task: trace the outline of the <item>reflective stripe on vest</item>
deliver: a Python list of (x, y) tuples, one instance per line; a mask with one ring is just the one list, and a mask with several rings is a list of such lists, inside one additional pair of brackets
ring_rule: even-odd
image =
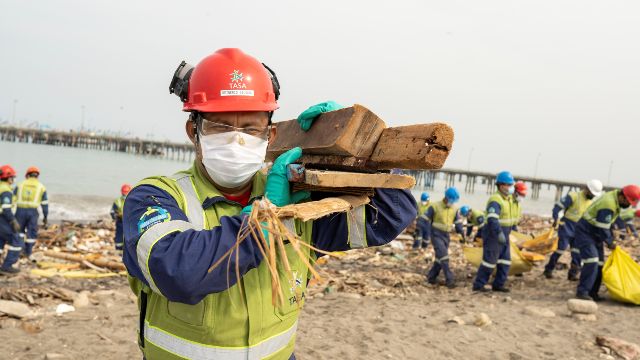
[(262, 359), (281, 350), (286, 347), (295, 335), (297, 327), (297, 321), (289, 329), (284, 332), (269, 338), (253, 346), (240, 348), (226, 347), (219, 347), (199, 343), (178, 337), (160, 329), (149, 325), (147, 321), (145, 321), (144, 335), (146, 340), (158, 347), (166, 351), (178, 356), (189, 359), (201, 359), (205, 360), (210, 359), (239, 360), (254, 360)]
[(181, 232), (189, 229), (193, 229), (193, 225), (188, 222), (180, 220), (171, 220), (173, 221), (164, 222), (153, 225), (143, 233), (138, 242), (136, 250), (138, 265), (151, 289), (158, 294), (162, 294), (155, 284), (150, 272), (148, 263), (152, 248), (155, 244), (158, 241), (169, 234), (175, 232)]
[(500, 206), (500, 214), (492, 213), (487, 213), (487, 219), (492, 218), (498, 219), (500, 226), (505, 227), (510, 227), (516, 225), (518, 222), (517, 214), (514, 213), (515, 209), (512, 209), (511, 202), (511, 198), (508, 196), (506, 200), (499, 192), (492, 194), (487, 203), (487, 208), (490, 203), (495, 202)]
[(347, 219), (348, 235), (349, 237), (348, 242), (352, 249), (357, 248), (363, 248), (367, 246), (366, 237), (366, 232), (365, 205), (361, 205), (347, 213)]
[(572, 204), (567, 210), (566, 208), (564, 216), (565, 218), (574, 222), (578, 222), (584, 213), (591, 203), (591, 200), (587, 199), (583, 191), (578, 192), (573, 192), (568, 195), (572, 200)]
[(182, 174), (178, 173), (170, 177), (175, 180), (182, 193), (183, 198), (185, 201), (186, 210), (185, 212), (193, 228), (197, 230), (201, 230), (204, 229), (205, 222), (204, 217), (205, 216), (202, 204), (198, 197), (190, 175), (186, 174)]
[(16, 203), (18, 207), (25, 208), (36, 208), (40, 205), (40, 201), (44, 192), (44, 186), (35, 180), (28, 179), (18, 184), (17, 188)]

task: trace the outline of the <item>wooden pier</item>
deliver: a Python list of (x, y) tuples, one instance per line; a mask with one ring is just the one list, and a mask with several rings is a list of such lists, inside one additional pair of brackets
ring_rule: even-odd
[(193, 144), (185, 142), (181, 144), (164, 141), (157, 141), (106, 135), (99, 135), (88, 132), (47, 130), (14, 127), (12, 126), (0, 126), (0, 141), (18, 142), (90, 149), (121, 152), (142, 155), (151, 155), (170, 159), (186, 161), (192, 161), (194, 154)]
[[(471, 171), (452, 169), (438, 169), (440, 170), (420, 171), (406, 171), (406, 173), (416, 177), (416, 188), (434, 189), (436, 177), (440, 174), (444, 177), (445, 187), (455, 186), (460, 183), (464, 183), (464, 187), (458, 186), (466, 193), (475, 193), (476, 189), (476, 185), (480, 186), (488, 195), (496, 191), (495, 180), (497, 173)], [(559, 201), (561, 197), (569, 191), (574, 190), (578, 190), (584, 188), (586, 183), (581, 183), (566, 181), (533, 177), (521, 176), (514, 175), (517, 181), (522, 181), (529, 184), (529, 192), (528, 197), (534, 199), (538, 199), (542, 188), (546, 186), (548, 190), (555, 189), (555, 200)], [(607, 191), (614, 188), (609, 187), (604, 187)]]

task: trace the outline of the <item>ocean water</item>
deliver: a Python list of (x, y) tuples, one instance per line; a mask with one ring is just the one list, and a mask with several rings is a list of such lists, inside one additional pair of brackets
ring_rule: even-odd
[[(111, 205), (119, 193), (121, 185), (125, 183), (134, 184), (146, 177), (154, 175), (168, 175), (190, 167), (189, 162), (107, 151), (82, 149), (46, 145), (6, 142), (0, 141), (0, 163), (12, 165), (18, 173), (17, 181), (21, 181), (27, 168), (35, 165), (41, 169), (40, 179), (47, 188), (50, 200), (50, 220), (69, 220), (84, 221), (108, 218)], [(554, 202), (554, 189), (543, 188), (539, 200), (526, 199), (523, 205), (523, 212), (540, 215), (550, 215)], [(486, 186), (477, 184), (475, 194), (466, 194), (462, 191), (465, 185), (461, 182), (458, 186), (462, 193), (460, 205), (468, 205), (474, 208), (483, 209), (489, 196), (486, 192)], [(443, 179), (436, 179), (434, 189), (428, 191), (433, 201), (442, 199), (445, 188)], [(416, 188), (412, 192), (418, 198), (424, 189)]]

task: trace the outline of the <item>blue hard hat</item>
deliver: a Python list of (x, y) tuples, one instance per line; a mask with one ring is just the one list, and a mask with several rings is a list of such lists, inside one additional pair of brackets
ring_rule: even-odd
[(427, 192), (423, 192), (421, 195), (421, 201), (428, 201), (429, 199), (430, 198), (428, 193)]
[(455, 187), (451, 187), (445, 190), (445, 197), (447, 198), (448, 202), (452, 204), (457, 202), (460, 198), (460, 195), (458, 191)]
[(469, 214), (470, 208), (470, 207), (465, 205), (460, 208), (460, 212), (462, 216), (467, 216)]
[(515, 180), (511, 172), (505, 171), (501, 171), (503, 172), (498, 173), (496, 180), (497, 185), (498, 184), (504, 184), (511, 185), (515, 184)]

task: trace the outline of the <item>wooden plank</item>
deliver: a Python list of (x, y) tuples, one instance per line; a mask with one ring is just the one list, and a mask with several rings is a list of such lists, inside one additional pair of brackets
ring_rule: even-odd
[(304, 221), (313, 220), (332, 214), (346, 212), (362, 205), (369, 203), (370, 199), (366, 196), (355, 196), (346, 195), (342, 196), (326, 198), (321, 200), (289, 205), (277, 209), (278, 217), (283, 218), (292, 217)]
[(277, 135), (267, 149), (267, 159), (272, 160), (282, 153), (294, 147), (298, 146), (302, 148), (304, 154), (313, 155), (331, 155), (360, 157), (369, 158), (380, 136), (386, 125), (378, 116), (362, 105), (355, 104), (354, 106), (335, 111), (322, 114), (314, 122), (313, 126), (305, 133), (295, 119), (276, 123)]
[(430, 124), (412, 125), (384, 129), (370, 159), (369, 167), (374, 167), (378, 169), (390, 169), (395, 168), (416, 170), (427, 169), (440, 169), (444, 164), (452, 147), (454, 136), (453, 128), (443, 123), (434, 123)]
[(362, 187), (367, 188), (381, 188), (410, 189), (415, 185), (415, 180), (412, 176), (384, 173), (376, 173), (372, 174), (347, 172), (329, 171), (316, 170), (306, 169), (304, 173), (304, 177), (302, 180), (306, 185), (328, 188)]

